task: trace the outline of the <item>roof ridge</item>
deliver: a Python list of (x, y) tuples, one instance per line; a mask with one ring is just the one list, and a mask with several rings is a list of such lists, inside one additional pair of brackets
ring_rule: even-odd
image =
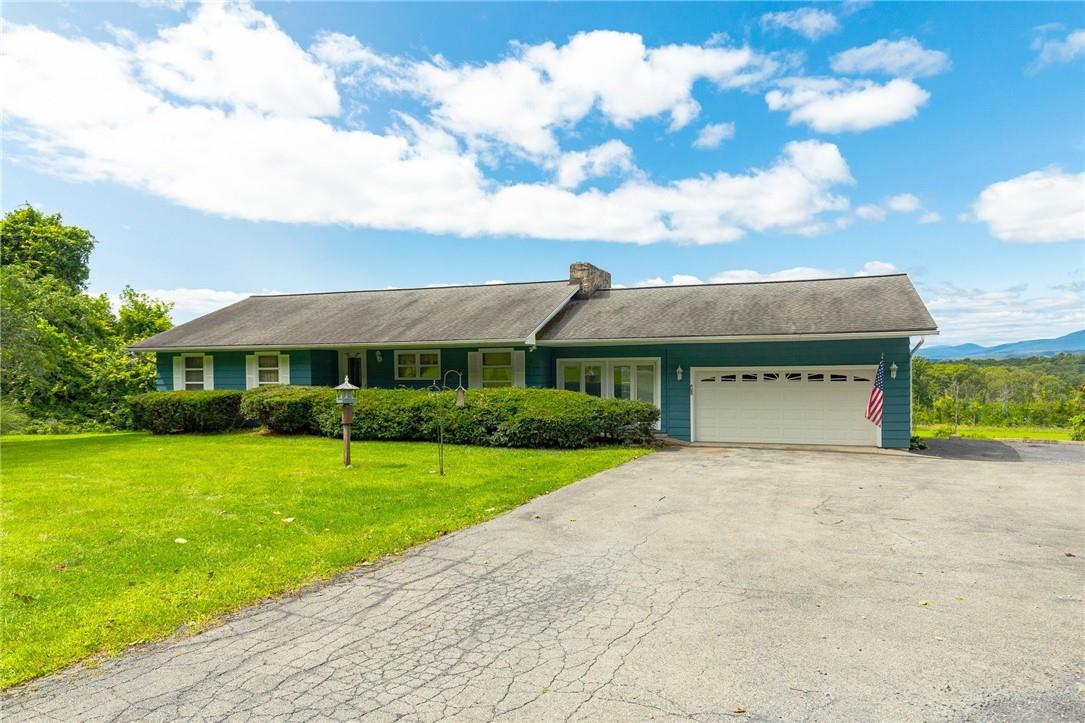
[(375, 289), (362, 289), (331, 291), (303, 292), (276, 294), (253, 294), (246, 298), (277, 298), (295, 296), (306, 296), (344, 294), (353, 294), (408, 291), (422, 291), (461, 288), (479, 288), (561, 283), (572, 284), (568, 279), (554, 279), (554, 280), (507, 282), (491, 284), (483, 283), (469, 284), (438, 285), (419, 287), (411, 287)]
[(635, 291), (668, 288), (692, 288), (712, 286), (728, 286), (818, 282), (824, 281), (855, 280), (904, 276), (909, 276), (905, 271), (887, 274), (870, 274), (859, 276), (852, 275), (848, 276), (826, 277), (806, 279), (782, 279), (751, 281), (723, 282), (714, 282), (694, 284), (667, 284), (609, 288), (605, 289), (598, 289), (597, 292), (606, 291)]

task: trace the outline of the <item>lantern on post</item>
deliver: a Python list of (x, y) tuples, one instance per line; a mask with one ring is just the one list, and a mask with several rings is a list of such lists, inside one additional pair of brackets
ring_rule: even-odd
[(351, 467), (350, 443), (350, 431), (353, 415), (352, 407), (355, 401), (355, 392), (359, 388), (349, 383), (349, 377), (345, 376), (342, 384), (335, 387), (337, 403), (341, 405), (341, 422), (343, 433), (343, 462), (345, 467)]

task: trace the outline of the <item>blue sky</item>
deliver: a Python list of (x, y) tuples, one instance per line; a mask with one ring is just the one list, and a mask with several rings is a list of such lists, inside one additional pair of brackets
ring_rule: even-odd
[(379, 4), (317, 3), (212, 5), (152, 3), (3, 5), (3, 209), (29, 202), (93, 231), (99, 243), (92, 259), (91, 289), (115, 294), (126, 283), (176, 301), (175, 320), (182, 321), (254, 291), (282, 292), (562, 278), (573, 260), (596, 262), (623, 285), (749, 280), (908, 271), (944, 332), (934, 343), (993, 342), (1061, 334), (1085, 326), (1085, 9), (1079, 4)]

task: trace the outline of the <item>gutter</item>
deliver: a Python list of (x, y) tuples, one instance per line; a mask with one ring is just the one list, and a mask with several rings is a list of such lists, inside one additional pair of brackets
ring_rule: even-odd
[(940, 332), (936, 329), (925, 330), (905, 330), (889, 332), (866, 332), (844, 333), (806, 334), (750, 335), (678, 337), (641, 337), (602, 339), (544, 340), (538, 341), (538, 346), (560, 347), (565, 346), (599, 346), (661, 344), (687, 344), (733, 342), (799, 341), (862, 339), (879, 339), (909, 337), (919, 335), (936, 335)]

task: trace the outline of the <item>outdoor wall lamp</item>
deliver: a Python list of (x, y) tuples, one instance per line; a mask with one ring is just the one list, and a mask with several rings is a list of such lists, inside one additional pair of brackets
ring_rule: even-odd
[(350, 431), (353, 414), (352, 406), (355, 401), (355, 392), (359, 388), (349, 383), (349, 377), (345, 375), (343, 383), (335, 388), (336, 394), (336, 402), (341, 405), (341, 424), (343, 432), (343, 462), (345, 467), (351, 468), (350, 439)]
[(683, 377), (683, 369), (680, 364), (676, 370), (676, 377), (677, 381), (682, 381)]
[(894, 361), (890, 366), (890, 377), (895, 380), (897, 376), (898, 366)]

